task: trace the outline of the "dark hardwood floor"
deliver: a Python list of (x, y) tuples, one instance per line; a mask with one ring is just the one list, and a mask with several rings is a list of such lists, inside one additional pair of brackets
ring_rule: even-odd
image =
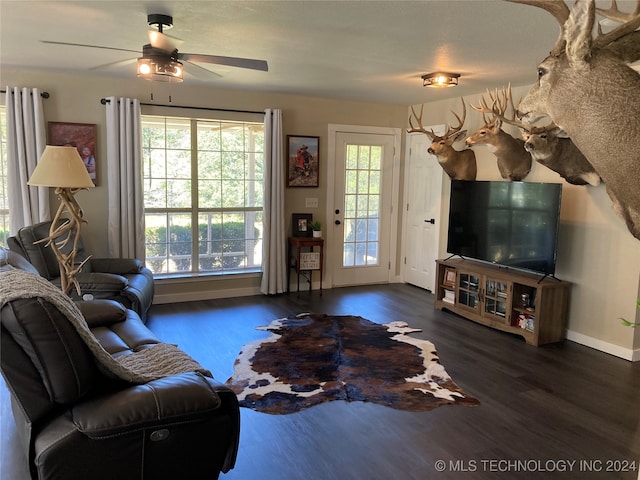
[[(240, 449), (235, 469), (219, 478), (226, 480), (320, 480), (339, 479), (394, 480), (453, 479), (636, 479), (640, 452), (640, 361), (635, 364), (568, 341), (538, 348), (526, 345), (520, 337), (493, 330), (434, 308), (432, 294), (407, 284), (327, 289), (321, 298), (316, 291), (270, 297), (259, 296), (153, 306), (148, 325), (162, 340), (179, 345), (223, 382), (232, 374), (235, 357), (244, 343), (269, 335), (254, 328), (286, 315), (310, 311), (321, 313), (359, 315), (379, 323), (402, 319), (423, 332), (412, 334), (432, 341), (447, 372), (462, 389), (482, 402), (478, 407), (444, 406), (428, 412), (410, 413), (368, 403), (329, 402), (292, 415), (269, 415), (242, 408)], [(28, 478), (17, 443), (5, 383), (0, 390), (2, 429), (0, 479), (21, 480)], [(637, 471), (620, 472), (627, 466)]]

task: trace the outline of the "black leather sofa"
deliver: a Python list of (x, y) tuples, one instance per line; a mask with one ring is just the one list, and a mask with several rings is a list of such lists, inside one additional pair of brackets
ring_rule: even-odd
[[(14, 288), (16, 276), (29, 282), (36, 281), (60, 292), (65, 302), (73, 304), (61, 291), (50, 286), (25, 259), (7, 250), (0, 249), (0, 343), (1, 370), (11, 394), (11, 406), (22, 448), (33, 479), (68, 480), (214, 479), (234, 467), (239, 441), (239, 409), (236, 394), (204, 373), (191, 371), (155, 379), (144, 383), (123, 380), (106, 371), (73, 323), (58, 305), (59, 299), (47, 300), (48, 296), (20, 297)], [(136, 313), (111, 300), (76, 302), (90, 331), (101, 346), (115, 360), (158, 345), (160, 341), (141, 321)], [(15, 268), (31, 273), (16, 273)]]
[[(76, 277), (80, 285), (82, 295), (89, 295), (94, 299), (112, 299), (137, 312), (141, 319), (146, 322), (148, 310), (152, 304), (154, 293), (154, 281), (152, 272), (137, 259), (115, 258), (90, 258)], [(7, 242), (10, 249), (16, 253), (20, 254), (36, 268), (40, 275), (60, 287), (60, 275), (59, 264), (54, 251), (44, 243), (36, 243), (49, 236), (51, 221), (47, 221), (21, 228), (15, 236), (8, 238)], [(78, 245), (76, 258), (78, 263), (84, 261), (89, 256), (81, 240)], [(72, 294), (74, 299), (80, 300), (74, 288)]]

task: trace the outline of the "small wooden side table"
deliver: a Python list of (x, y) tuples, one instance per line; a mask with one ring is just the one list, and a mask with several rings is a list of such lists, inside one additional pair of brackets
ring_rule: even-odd
[[(299, 295), (300, 287), (300, 276), (301, 272), (308, 272), (309, 291), (312, 292), (312, 273), (315, 269), (306, 269), (301, 266), (300, 257), (303, 249), (308, 248), (310, 252), (314, 252), (315, 247), (319, 247), (319, 264), (320, 282), (320, 295), (322, 295), (323, 265), (324, 261), (324, 239), (312, 237), (289, 237), (288, 242), (288, 257), (287, 280), (287, 292), (290, 292), (290, 272), (292, 268), (295, 268), (297, 276), (297, 292)], [(295, 259), (295, 263), (291, 262)]]

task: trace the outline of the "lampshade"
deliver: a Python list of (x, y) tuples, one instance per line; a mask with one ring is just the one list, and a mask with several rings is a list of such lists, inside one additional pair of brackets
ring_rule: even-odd
[(90, 188), (95, 187), (90, 177), (82, 159), (75, 147), (53, 146), (47, 145), (27, 184), (33, 186), (72, 188)]
[(458, 85), (458, 79), (460, 76), (460, 74), (452, 73), (437, 72), (433, 73), (422, 75), (423, 82), (423, 86), (430, 87), (449, 87)]

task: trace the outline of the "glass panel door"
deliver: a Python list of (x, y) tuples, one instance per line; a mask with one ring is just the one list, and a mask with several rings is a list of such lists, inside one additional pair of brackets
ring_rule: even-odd
[(478, 309), (479, 299), (479, 283), (480, 281), (479, 276), (469, 273), (460, 273), (459, 296), (459, 304), (469, 307), (473, 309)]
[(485, 284), (485, 314), (493, 315), (502, 320), (506, 318), (508, 307), (508, 302), (510, 286), (509, 282), (500, 281), (488, 278), (487, 277)]
[(334, 239), (330, 261), (332, 265), (332, 286), (340, 286), (388, 282), (390, 274), (390, 252), (393, 167), (395, 136), (386, 134), (369, 134), (340, 132), (336, 134), (335, 150), (334, 197), (334, 225), (332, 233)]

